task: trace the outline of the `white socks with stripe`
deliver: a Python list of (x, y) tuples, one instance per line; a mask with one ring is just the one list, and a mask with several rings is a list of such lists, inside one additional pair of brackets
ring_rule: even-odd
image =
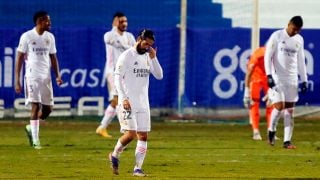
[(32, 137), (32, 139), (34, 143), (39, 141), (39, 122), (41, 121), (37, 120), (30, 120), (30, 125)]
[(138, 139), (136, 148), (135, 152), (136, 162), (134, 169), (134, 170), (139, 169), (141, 169), (142, 166), (146, 155), (147, 147), (147, 143), (148, 142), (139, 140)]
[(116, 108), (114, 108), (109, 104), (107, 108), (105, 109), (105, 113), (103, 118), (101, 122), (100, 128), (107, 128), (107, 126), (111, 123), (112, 119), (116, 116)]
[(289, 108), (284, 110), (284, 142), (289, 141), (291, 141), (294, 125), (293, 112), (293, 108)]
[(280, 111), (275, 108), (274, 108), (271, 113), (270, 122), (270, 124), (268, 128), (269, 131), (276, 131), (276, 127), (280, 118), (281, 114), (282, 111)]

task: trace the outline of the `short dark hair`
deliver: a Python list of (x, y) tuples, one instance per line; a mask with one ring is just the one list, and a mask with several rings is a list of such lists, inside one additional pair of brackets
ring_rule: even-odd
[(34, 14), (33, 19), (34, 24), (36, 25), (37, 23), (38, 18), (44, 17), (48, 15), (49, 14), (45, 11), (42, 10), (38, 11)]
[(155, 41), (155, 37), (154, 32), (148, 29), (143, 29), (141, 32), (140, 30), (139, 37), (143, 39), (148, 38), (153, 40), (154, 41)]
[(121, 18), (119, 17), (124, 17), (126, 15), (122, 12), (119, 11), (117, 12), (113, 15), (113, 19), (116, 17)]
[(300, 28), (303, 26), (303, 20), (301, 16), (295, 16), (291, 18), (290, 21), (291, 23)]

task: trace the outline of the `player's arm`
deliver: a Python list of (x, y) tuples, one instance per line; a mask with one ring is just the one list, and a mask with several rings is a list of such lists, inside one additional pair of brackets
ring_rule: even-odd
[(106, 71), (106, 75), (110, 74), (114, 74), (113, 73), (115, 69), (115, 65), (114, 54), (113, 50), (114, 51), (113, 47), (107, 44), (106, 45), (106, 63), (107, 67)]
[(124, 98), (122, 103), (121, 101), (121, 103), (124, 109), (129, 110), (131, 110), (131, 106), (129, 102), (129, 99), (125, 92), (124, 87), (122, 83), (123, 77), (124, 77), (126, 72), (126, 68), (125, 55), (123, 54), (121, 54), (118, 59), (115, 70), (114, 75), (114, 81), (116, 89), (118, 93), (118, 96), (120, 96)]
[(298, 52), (297, 56), (298, 60), (297, 58), (298, 64), (298, 71), (300, 78), (302, 82), (301, 91), (302, 93), (306, 92), (308, 88), (307, 84), (308, 80), (307, 79), (307, 75), (305, 59), (304, 48), (303, 43), (304, 43), (302, 39), (302, 43), (301, 47)]
[(302, 45), (298, 52), (297, 59), (298, 57), (298, 70), (300, 77), (301, 81), (303, 82), (307, 82), (307, 77), (306, 66), (305, 59), (304, 48), (303, 43), (302, 41)]
[(149, 51), (149, 55), (151, 63), (150, 70), (152, 74), (153, 74), (156, 79), (161, 80), (163, 77), (163, 70), (156, 56), (156, 49), (155, 49), (151, 47), (150, 47)]
[(272, 63), (273, 57), (277, 48), (277, 43), (276, 39), (275, 34), (272, 34), (268, 41), (266, 45), (266, 49), (264, 58), (264, 62), (265, 70), (268, 80), (268, 85), (271, 89), (272, 88), (275, 86), (275, 83), (272, 76)]
[(16, 62), (15, 67), (15, 89), (16, 93), (21, 93), (21, 88), (20, 79), (20, 75), (22, 67), (26, 54), (26, 53), (28, 49), (27, 36), (24, 32), (24, 34), (22, 34), (20, 38), (19, 43), (17, 50)]
[(20, 75), (24, 59), (25, 55), (25, 53), (23, 53), (19, 51), (18, 51), (16, 59), (15, 72), (15, 92), (17, 93), (21, 93)]
[(276, 35), (272, 34), (266, 45), (266, 49), (264, 59), (264, 63), (266, 75), (271, 75), (272, 73), (272, 59), (276, 50), (277, 46), (277, 42), (276, 41), (275, 36)]
[(258, 57), (255, 56), (256, 50), (251, 57), (248, 63), (247, 67), (247, 71), (245, 77), (245, 88), (244, 92), (243, 101), (245, 107), (248, 108), (250, 107), (252, 101), (250, 95), (250, 84), (251, 78), (255, 65), (254, 63), (250, 63), (257, 59), (254, 59)]
[(52, 34), (51, 39), (52, 42), (49, 50), (49, 55), (51, 63), (51, 66), (53, 70), (56, 77), (56, 82), (58, 86), (59, 86), (64, 83), (63, 82), (61, 78), (59, 67), (58, 59), (56, 55), (57, 50), (56, 49), (56, 45), (54, 36)]
[(56, 81), (57, 85), (61, 86), (59, 85), (63, 84), (63, 81), (62, 81), (59, 69), (59, 65), (58, 60), (56, 54), (50, 54), (51, 64), (54, 71), (54, 73), (56, 77)]

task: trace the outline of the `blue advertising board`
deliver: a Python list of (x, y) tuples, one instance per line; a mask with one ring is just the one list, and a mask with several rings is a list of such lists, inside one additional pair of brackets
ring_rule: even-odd
[[(106, 81), (103, 76), (106, 56), (105, 47), (103, 40), (103, 36), (106, 30), (97, 28), (60, 28), (51, 30), (56, 37), (57, 55), (59, 60), (61, 76), (64, 82), (60, 87), (54, 86), (54, 97), (65, 96), (72, 96), (71, 106), (76, 107), (79, 98), (85, 96), (103, 96), (107, 101), (108, 95), (106, 85)], [(156, 35), (156, 46), (158, 51), (157, 56), (164, 70), (164, 79), (159, 81), (151, 76), (149, 89), (150, 95), (150, 105), (153, 107), (173, 107), (178, 95), (178, 83), (179, 53), (179, 30), (175, 29), (158, 29), (154, 30)], [(12, 108), (15, 99), (19, 97), (24, 97), (24, 94), (15, 94), (14, 89), (14, 65), (16, 48), (19, 42), (20, 35), (28, 29), (2, 28), (0, 32), (0, 99), (4, 99), (4, 108)], [(133, 30), (134, 35), (138, 34), (138, 30)]]
[[(241, 107), (242, 103), (244, 84), (244, 80), (246, 69), (246, 63), (251, 54), (250, 43), (250, 29), (236, 28), (231, 29), (195, 29), (189, 30), (187, 40), (188, 44), (187, 51), (185, 88), (184, 103), (185, 106), (191, 106), (195, 104), (199, 107), (210, 107), (214, 108), (221, 107)], [(309, 93), (300, 95), (300, 99), (298, 103), (303, 104), (313, 104), (315, 105), (320, 103), (320, 97), (317, 96), (320, 83), (319, 74), (315, 69), (319, 69), (320, 64), (315, 60), (320, 58), (320, 52), (315, 48), (320, 46), (320, 42), (316, 40), (320, 37), (319, 30), (303, 30), (301, 34), (304, 36), (305, 44), (305, 51), (307, 66)], [(261, 45), (265, 44), (271, 34), (275, 30), (267, 29), (262, 29), (260, 32)]]
[[(192, 28), (187, 31), (186, 65), (185, 74), (185, 92), (183, 99), (183, 107), (193, 106), (195, 102), (199, 107), (242, 107), (242, 103), (245, 71), (247, 61), (251, 53), (250, 44), (250, 29), (244, 28), (212, 29), (206, 29)], [(103, 34), (108, 30), (101, 28), (58, 28), (52, 30), (55, 35), (56, 39), (60, 69), (64, 83), (60, 88), (55, 85), (54, 90), (55, 96), (72, 96), (71, 106), (76, 108), (78, 99), (84, 96), (103, 96), (106, 100), (108, 95), (105, 80), (103, 76), (105, 61), (105, 50), (103, 40)], [(179, 73), (179, 30), (176, 28), (165, 28), (163, 29), (154, 29), (156, 36), (156, 44), (158, 52), (158, 58), (164, 70), (164, 79), (160, 81), (151, 78), (149, 91), (151, 107), (177, 108)], [(12, 108), (14, 105), (14, 100), (19, 97), (23, 97), (23, 94), (17, 95), (14, 91), (14, 65), (15, 53), (21, 33), (28, 29), (10, 28), (1, 28), (0, 33), (0, 97), (4, 102), (4, 108)], [(320, 58), (320, 52), (317, 50), (320, 44), (317, 40), (320, 36), (319, 30), (304, 30), (300, 33), (304, 36), (305, 42), (305, 50), (310, 91), (306, 94), (301, 96), (299, 103), (319, 104), (320, 100), (320, 96), (317, 95), (320, 81), (320, 76), (317, 70), (320, 65), (316, 60)], [(268, 38), (274, 30), (270, 29), (261, 29), (261, 44), (265, 43)], [(139, 30), (132, 30), (135, 36)]]

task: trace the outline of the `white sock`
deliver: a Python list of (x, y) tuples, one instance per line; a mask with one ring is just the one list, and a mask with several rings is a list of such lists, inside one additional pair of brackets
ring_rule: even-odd
[(30, 125), (32, 137), (33, 142), (38, 142), (39, 140), (39, 120), (30, 120)]
[(117, 157), (115, 158), (119, 158), (120, 155), (126, 147), (125, 145), (124, 147), (120, 141), (120, 140), (119, 138), (112, 154), (112, 156)]
[(136, 163), (134, 169), (134, 170), (137, 169), (141, 169), (142, 165), (143, 165), (144, 159), (146, 155), (147, 147), (147, 143), (146, 141), (142, 141), (138, 140), (137, 143), (136, 149), (135, 151)]
[(100, 128), (107, 128), (107, 127), (111, 122), (114, 117), (115, 117), (116, 113), (116, 108), (114, 108), (109, 104), (107, 108), (105, 109), (105, 113), (103, 118), (100, 124)]
[(285, 109), (284, 114), (284, 142), (289, 141), (291, 141), (294, 125), (293, 112), (293, 108), (287, 108), (289, 109)]
[(270, 127), (268, 127), (268, 130), (271, 131), (276, 131), (276, 127), (280, 118), (281, 114), (281, 111), (280, 111), (275, 108), (274, 108), (271, 113), (270, 122)]

